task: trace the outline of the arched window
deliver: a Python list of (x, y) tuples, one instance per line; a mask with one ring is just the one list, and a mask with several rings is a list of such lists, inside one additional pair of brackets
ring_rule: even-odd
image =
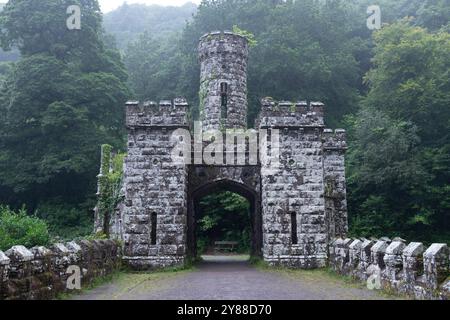
[(226, 119), (227, 118), (227, 114), (228, 92), (228, 84), (225, 82), (224, 82), (220, 84), (221, 102), (221, 117), (222, 119)]

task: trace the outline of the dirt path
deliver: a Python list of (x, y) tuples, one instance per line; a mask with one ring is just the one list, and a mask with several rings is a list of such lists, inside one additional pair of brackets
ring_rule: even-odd
[(348, 284), (344, 280), (332, 276), (323, 271), (270, 271), (260, 270), (252, 266), (242, 257), (206, 257), (204, 262), (193, 271), (172, 272), (147, 274), (125, 274), (121, 276), (111, 284), (104, 285), (74, 298), (78, 300), (172, 300), (309, 300), (337, 300), (384, 299), (380, 294), (352, 284)]

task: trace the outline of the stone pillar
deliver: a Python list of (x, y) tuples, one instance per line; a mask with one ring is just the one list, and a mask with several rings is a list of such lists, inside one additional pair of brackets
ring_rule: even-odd
[(333, 241), (331, 246), (330, 253), (330, 261), (332, 262), (331, 266), (334, 271), (338, 272), (339, 268), (340, 258), (340, 249), (344, 240), (342, 238), (338, 238), (334, 241)]
[(349, 249), (349, 261), (346, 268), (348, 273), (352, 275), (352, 276), (356, 276), (358, 271), (358, 266), (360, 262), (361, 256), (362, 245), (363, 243), (361, 240), (357, 239), (350, 244)]
[(343, 240), (339, 238), (335, 238), (337, 239), (333, 239), (329, 244), (328, 251), (328, 265), (331, 269), (336, 270), (336, 243), (339, 239), (341, 241)]
[(376, 266), (380, 268), (380, 269), (384, 269), (385, 265), (384, 260), (384, 256), (389, 245), (388, 241), (380, 240), (375, 243), (371, 249), (371, 264)]
[(4, 300), (8, 295), (8, 284), (9, 278), (10, 260), (1, 250), (0, 252), (0, 300)]
[(387, 248), (383, 260), (384, 260), (385, 268), (382, 275), (382, 282), (383, 286), (390, 288), (399, 289), (400, 273), (403, 268), (403, 259), (402, 255), (404, 250), (406, 246), (403, 242), (397, 241), (393, 241)]
[(366, 276), (368, 277), (375, 276), (379, 280), (381, 285), (381, 278), (384, 267), (385, 269), (384, 257), (386, 250), (389, 245), (388, 241), (379, 240), (372, 246), (371, 251), (371, 256), (370, 261), (371, 263), (366, 270)]
[(426, 251), (424, 254), (424, 266), (426, 285), (429, 290), (433, 291), (438, 289), (441, 284), (445, 281), (449, 274), (449, 247), (445, 244), (432, 244)]
[(346, 273), (346, 266), (349, 262), (349, 247), (353, 240), (348, 238), (341, 242), (339, 247), (338, 264), (337, 268), (339, 273), (344, 274)]
[(324, 173), (325, 195), (325, 208), (327, 220), (329, 237), (346, 237), (348, 232), (347, 194), (346, 189), (345, 164), (345, 154), (347, 149), (346, 138), (346, 131), (341, 129), (334, 132), (326, 128), (323, 133), (324, 153)]
[(366, 271), (369, 267), (371, 263), (371, 250), (375, 242), (365, 239), (361, 245), (361, 251), (360, 262), (358, 266), (358, 268), (357, 277), (362, 280), (367, 280), (367, 275)]
[(402, 255), (403, 263), (403, 276), (404, 284), (402, 288), (399, 289), (403, 292), (409, 295), (414, 295), (414, 288), (419, 276), (423, 274), (423, 254), (425, 249), (422, 243), (414, 242), (408, 245), (403, 251)]

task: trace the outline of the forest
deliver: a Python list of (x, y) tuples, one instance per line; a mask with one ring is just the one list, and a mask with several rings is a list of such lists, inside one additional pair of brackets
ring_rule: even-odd
[[(110, 144), (115, 150), (126, 151), (126, 136), (123, 105), (126, 100), (162, 100), (182, 96), (188, 98), (192, 120), (198, 118), (199, 67), (196, 52), (199, 37), (209, 31), (240, 29), (254, 36), (249, 65), (249, 128), (253, 125), (260, 108), (259, 99), (269, 96), (281, 100), (323, 101), (326, 105), (327, 127), (344, 128), (348, 131), (347, 179), (350, 233), (356, 237), (399, 236), (411, 241), (450, 242), (450, 0), (379, 0), (383, 28), (370, 31), (366, 24), (371, 0), (252, 0), (203, 0), (199, 7), (189, 3), (181, 7), (163, 7), (125, 4), (113, 12), (103, 15), (96, 0), (10, 0), (2, 9), (0, 17), (0, 134), (0, 249), (15, 243), (43, 244), (56, 237), (67, 239), (86, 236), (92, 233), (101, 144)], [(203, 243), (212, 237), (245, 240), (249, 237), (248, 227), (236, 225), (233, 221), (248, 221), (248, 203), (237, 195), (224, 192), (205, 198), (202, 202), (201, 228), (204, 232)], [(66, 29), (66, 7), (77, 3), (83, 11), (81, 31), (73, 32)]]

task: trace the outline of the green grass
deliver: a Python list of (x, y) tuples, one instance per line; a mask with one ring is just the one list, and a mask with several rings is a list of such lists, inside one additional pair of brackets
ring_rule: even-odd
[[(340, 275), (330, 268), (326, 268), (310, 270), (304, 270), (296, 269), (280, 266), (276, 266), (274, 267), (270, 266), (260, 258), (251, 259), (251, 264), (258, 269), (265, 272), (275, 272), (291, 278), (293, 279), (305, 281), (308, 283), (321, 283), (349, 288), (367, 290), (366, 284), (363, 282), (347, 275)], [(380, 298), (391, 299), (391, 300), (398, 299), (405, 299), (408, 297), (384, 290), (377, 290), (376, 293)]]

